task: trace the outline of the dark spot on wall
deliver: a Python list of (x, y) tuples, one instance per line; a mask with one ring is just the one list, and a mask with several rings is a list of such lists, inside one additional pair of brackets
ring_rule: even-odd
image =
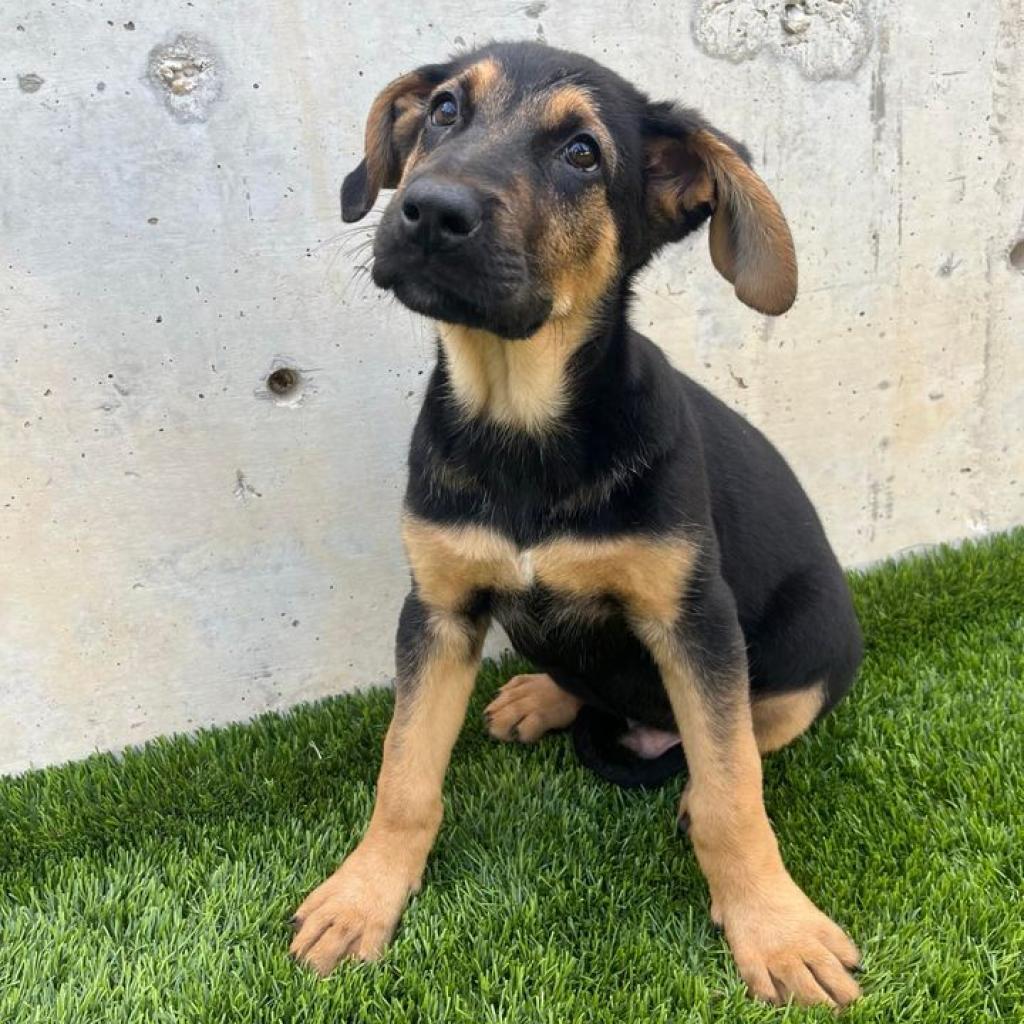
[(938, 272), (939, 276), (944, 277), (949, 277), (960, 266), (963, 261), (955, 258), (951, 253), (940, 266)]
[(1009, 251), (1009, 262), (1017, 270), (1024, 272), (1024, 238), (1020, 238)]
[(18, 85), (22, 92), (29, 93), (36, 93), (46, 81), (41, 76), (35, 73), (26, 73), (28, 74), (18, 75)]
[(276, 369), (268, 375), (266, 382), (268, 390), (276, 397), (281, 398), (293, 396), (299, 388), (301, 381), (301, 375), (294, 368), (285, 366)]

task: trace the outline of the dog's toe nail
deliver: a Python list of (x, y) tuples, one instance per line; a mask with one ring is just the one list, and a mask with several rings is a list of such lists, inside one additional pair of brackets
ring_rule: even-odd
[(520, 739), (520, 735), (518, 727), (518, 724), (511, 726), (510, 734), (513, 740), (518, 742)]
[(688, 812), (683, 812), (677, 819), (677, 833), (682, 836), (688, 836), (690, 831), (690, 817)]
[(293, 915), (288, 919), (288, 923), (292, 928), (293, 930), (297, 930), (301, 926), (302, 920), (298, 915)]

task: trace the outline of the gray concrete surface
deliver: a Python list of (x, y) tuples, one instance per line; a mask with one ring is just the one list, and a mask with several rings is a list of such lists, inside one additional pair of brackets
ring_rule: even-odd
[[(801, 261), (801, 296), (789, 316), (770, 321), (739, 305), (710, 267), (703, 238), (670, 250), (642, 280), (637, 320), (675, 360), (764, 428), (790, 459), (818, 503), (842, 559), (857, 565), (919, 545), (985, 534), (1024, 520), (1024, 327), (1024, 16), (1020, 2), (706, 0), (702, 3), (509, 2), (268, 0), (261, 4), (8, 0), (0, 17), (0, 771), (10, 772), (390, 680), (393, 627), (406, 582), (396, 527), (406, 442), (432, 355), (431, 330), (353, 276), (365, 230), (341, 233), (336, 188), (358, 158), (363, 120), (374, 92), (398, 72), (491, 37), (534, 37), (591, 53), (661, 95), (702, 107), (718, 125), (748, 142), (791, 221)], [(299, 391), (281, 397), (266, 390), (267, 374), (285, 366), (300, 372)]]

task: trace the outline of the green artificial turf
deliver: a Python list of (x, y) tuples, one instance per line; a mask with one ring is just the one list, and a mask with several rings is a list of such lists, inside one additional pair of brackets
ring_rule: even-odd
[[(446, 819), (420, 896), (410, 906), (391, 952), (378, 965), (347, 966), (325, 983), (303, 972), (286, 957), (289, 913), (355, 843), (370, 812), (381, 743), (392, 703), (387, 691), (335, 699), (255, 722), (0, 781), (0, 1022), (375, 1022), (641, 1022), (829, 1020), (827, 1010), (773, 1009), (747, 1001), (723, 940), (709, 924), (706, 889), (688, 845), (674, 831), (675, 786), (653, 794), (618, 791), (576, 765), (566, 736), (549, 738), (534, 748), (497, 745), (486, 738), (479, 710), (515, 663), (486, 667), (448, 779)], [(991, 541), (883, 567), (853, 581), (869, 653), (855, 693), (825, 723), (765, 764), (766, 800), (791, 872), (823, 909), (845, 925), (863, 949), (865, 998), (845, 1015), (851, 1021), (942, 1023), (1024, 1019), (1024, 530)]]

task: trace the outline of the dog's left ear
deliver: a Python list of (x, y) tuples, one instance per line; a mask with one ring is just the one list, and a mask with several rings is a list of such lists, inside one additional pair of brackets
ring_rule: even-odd
[(426, 65), (395, 79), (381, 91), (372, 104), (366, 123), (364, 158), (355, 170), (345, 177), (341, 191), (342, 218), (346, 223), (361, 220), (373, 205), (381, 188), (395, 188), (422, 125), (426, 99), (436, 86), (450, 76), (450, 65)]
[(781, 208), (763, 181), (752, 171), (745, 148), (710, 126), (696, 113), (665, 103), (650, 103), (644, 125), (646, 167), (645, 172), (645, 198), (647, 214), (656, 247), (683, 237), (711, 216), (709, 243), (712, 262), (721, 275), (731, 282), (739, 299), (757, 311), (775, 316), (787, 311), (795, 300), (797, 289), (797, 265), (792, 237)]

